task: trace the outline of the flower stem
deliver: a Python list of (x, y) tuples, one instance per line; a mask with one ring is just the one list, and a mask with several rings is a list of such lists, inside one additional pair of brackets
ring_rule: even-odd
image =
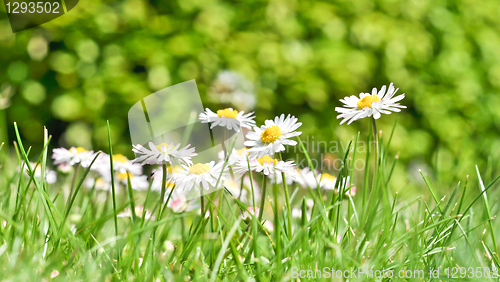
[(377, 174), (378, 170), (378, 135), (376, 123), (376, 121), (372, 116), (372, 127), (374, 146), (374, 150), (375, 168), (375, 175)]
[(204, 200), (204, 197), (203, 192), (200, 188), (200, 193), (201, 209), (201, 214), (203, 220), (205, 216)]
[(291, 208), (289, 196), (288, 187), (287, 187), (285, 174), (286, 173), (282, 172), (282, 181), (285, 194), (286, 205), (287, 211), (287, 224), (288, 228), (287, 232), (288, 238), (290, 241), (292, 237), (292, 227), (291, 212)]
[(263, 177), (263, 179), (261, 201), (259, 212), (259, 216), (258, 219), (260, 223), (262, 221), (263, 213), (264, 213), (265, 201), (266, 188), (267, 184), (266, 177)]
[[(287, 231), (287, 235), (289, 240), (291, 240), (292, 236), (292, 228), (291, 211), (291, 207), (290, 202), (288, 189), (286, 181), (286, 177), (284, 172), (282, 172), (282, 182), (285, 194), (286, 205), (287, 213), (287, 227), (288, 225)], [(279, 153), (279, 157), (282, 162), (283, 160), (281, 153)]]
[(274, 223), (276, 227), (275, 235), (276, 245), (275, 244), (276, 261), (278, 262), (276, 265), (276, 278), (279, 279), (281, 278), (281, 263), (282, 257), (281, 250), (282, 252), (281, 245), (281, 226), (279, 218), (279, 201), (278, 186), (275, 181), (273, 186), (275, 206)]
[(66, 204), (66, 209), (69, 209), (69, 205), (71, 201), (73, 194), (75, 184), (78, 172), (80, 165), (78, 162), (76, 165), (75, 163), (74, 173), (71, 184), (70, 191), (68, 198), (67, 205)]
[[(158, 220), (161, 220), (161, 214), (163, 209), (161, 208), (161, 204), (164, 200), (165, 195), (166, 191), (166, 187), (167, 171), (167, 164), (165, 163), (163, 164), (162, 165), (162, 182), (160, 202), (160, 208), (159, 213)], [(166, 202), (165, 205), (167, 204)]]

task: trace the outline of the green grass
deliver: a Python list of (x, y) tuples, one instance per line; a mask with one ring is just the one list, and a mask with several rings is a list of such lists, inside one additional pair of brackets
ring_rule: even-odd
[[(384, 141), (381, 137), (378, 153), (366, 155), (366, 168), (362, 171), (353, 170), (359, 136), (347, 147), (338, 177), (350, 176), (357, 184), (358, 191), (356, 196), (313, 189), (267, 184), (264, 216), (261, 222), (255, 216), (244, 221), (240, 214), (250, 205), (260, 206), (261, 202), (251, 198), (246, 203), (236, 199), (225, 189), (205, 196), (205, 208), (210, 216), (202, 218), (197, 210), (177, 214), (157, 204), (161, 196), (155, 192), (138, 192), (129, 187), (124, 191), (103, 194), (97, 191), (81, 188), (89, 169), (79, 169), (71, 196), (68, 200), (71, 177), (52, 186), (33, 176), (34, 167), (30, 165), (31, 160), (45, 172), (48, 166), (50, 135), (44, 130), (44, 148), (39, 155), (24, 147), (16, 127), (15, 158), (3, 158), (0, 173), (0, 219), (5, 223), (0, 226), (0, 279), (10, 281), (49, 281), (54, 270), (60, 273), (54, 280), (113, 281), (131, 280), (144, 281), (227, 281), (244, 280), (269, 281), (292, 280), (293, 270), (322, 270), (326, 267), (337, 270), (365, 267), (375, 270), (394, 270), (394, 276), (401, 270), (424, 270), (425, 279), (381, 279), (385, 281), (447, 281), (445, 268), (450, 267), (450, 277), (454, 267), (466, 267), (466, 276), (470, 276), (469, 267), (500, 267), (495, 234), (500, 234), (494, 217), (499, 207), (495, 200), (499, 198), (498, 178), (491, 178), (492, 168), (482, 177), (481, 169), (476, 167), (476, 175), (463, 176), (464, 182), (435, 186), (430, 177), (422, 173), (423, 183), (420, 197), (406, 198), (389, 188), (397, 156), (388, 155)], [(144, 205), (154, 210), (155, 221), (144, 217), (118, 218), (117, 214), (125, 209)], [(315, 200), (309, 220), (306, 215), (309, 209), (305, 203), (307, 198)], [(439, 267), (441, 278), (429, 278), (429, 271)], [(274, 231), (268, 232), (263, 226), (264, 221), (274, 222)], [(292, 208), (302, 209), (302, 216), (293, 218), (290, 213)], [(378, 156), (378, 173), (374, 173), (373, 155)], [(471, 280), (458, 271), (456, 281)], [(259, 183), (263, 182), (262, 176), (254, 173), (252, 177)], [(361, 277), (349, 281), (377, 281)], [(312, 165), (308, 152), (302, 155)], [(496, 279), (477, 278), (476, 281), (492, 281)], [(108, 153), (113, 153), (110, 138)], [(24, 177), (20, 171), (26, 171), (30, 177)], [(341, 191), (352, 189), (344, 184)], [(173, 243), (174, 249), (169, 248), (168, 240)], [(306, 149), (299, 138), (299, 146)], [(392, 139), (393, 127), (388, 142)]]

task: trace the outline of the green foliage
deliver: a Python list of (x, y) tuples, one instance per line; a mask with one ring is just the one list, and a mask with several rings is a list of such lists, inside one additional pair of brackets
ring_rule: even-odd
[[(413, 279), (397, 279), (402, 271), (422, 271), (419, 281), (433, 281), (429, 277), (430, 270), (440, 269), (441, 278), (453, 275), (452, 267), (465, 267), (464, 271), (454, 271), (457, 279), (485, 273), (487, 268), (499, 267), (495, 235), (498, 231), (498, 225), (491, 216), (498, 211), (498, 206), (488, 201), (499, 197), (498, 178), (484, 183), (477, 167), (477, 183), (458, 183), (450, 196), (436, 189), (427, 175), (422, 176), (432, 197), (405, 198), (390, 192), (388, 184), (391, 180), (393, 160), (387, 156), (384, 143), (380, 140), (376, 169), (370, 169), (371, 162), (365, 168), (370, 179), (363, 185), (357, 186), (364, 192), (354, 196), (346, 192), (353, 188), (347, 181), (336, 181), (339, 193), (315, 189), (273, 184), (270, 196), (265, 198), (264, 213), (242, 218), (243, 211), (247, 210), (247, 204), (234, 197), (225, 189), (205, 196), (207, 216), (202, 216), (197, 211), (174, 213), (172, 209), (159, 208), (152, 214), (157, 218), (146, 218), (146, 212), (119, 219), (116, 214), (129, 206), (132, 211), (137, 205), (158, 206), (158, 192), (141, 192), (133, 190), (128, 177), (128, 190), (123, 194), (108, 191), (104, 194), (94, 189), (80, 189), (90, 167), (79, 173), (75, 168), (76, 185), (66, 200), (70, 178), (51, 185), (34, 174), (37, 166), (44, 172), (47, 168), (47, 146), (51, 137), (44, 131), (44, 150), (35, 164), (29, 162), (32, 153), (24, 147), (16, 126), (18, 165), (26, 175), (11, 167), (0, 167), (0, 200), (1, 206), (0, 244), (1, 279), (9, 281), (39, 281), (43, 279), (99, 281), (107, 280), (170, 281), (251, 281), (276, 281), (289, 280), (301, 270), (320, 270), (322, 277), (315, 273), (316, 281), (331, 281), (325, 275), (325, 269), (346, 270), (362, 267), (374, 270), (393, 270), (393, 281), (408, 281)], [(360, 172), (352, 170), (357, 141), (352, 142), (345, 152), (337, 179)], [(303, 211), (299, 216), (290, 216), (291, 208)], [(267, 228), (266, 221), (274, 222), (274, 230)], [(376, 281), (360, 275), (358, 281)], [(310, 155), (305, 151), (303, 157), (311, 164)], [(313, 206), (306, 205), (306, 198), (313, 199)], [(481, 277), (476, 281), (497, 281)], [(418, 272), (407, 272), (414, 276)]]
[[(58, 144), (101, 149), (107, 146), (105, 120), (110, 120), (116, 152), (129, 154), (128, 133), (126, 118), (129, 107), (143, 97), (170, 85), (196, 78), (200, 92), (209, 106), (218, 107), (205, 99), (207, 90), (220, 70), (227, 69), (237, 71), (256, 84), (257, 108), (268, 115), (258, 116), (260, 120), (285, 112), (295, 114), (304, 123), (303, 131), (319, 140), (349, 140), (360, 130), (367, 130), (369, 126), (360, 122), (349, 128), (338, 126), (333, 110), (339, 98), (364, 92), (392, 81), (408, 97), (403, 101), (409, 108), (394, 139), (392, 152), (404, 152), (396, 170), (416, 172), (413, 168), (440, 162), (440, 168), (449, 172), (442, 181), (456, 180), (456, 175), (471, 174), (475, 163), (483, 164), (488, 156), (498, 159), (500, 55), (499, 19), (496, 0), (474, 1), (412, 1), (401, 0), (308, 2), (292, 1), (254, 1), (234, 2), (193, 0), (172, 2), (128, 0), (124, 1), (94, 1), (80, 4), (66, 15), (35, 29), (12, 34), (5, 15), (0, 24), (0, 51), (2, 95), (12, 90), (11, 106), (6, 109), (7, 123), (17, 122), (27, 143), (40, 148), (43, 138), (41, 128), (46, 124)], [(394, 122), (392, 117), (384, 119), (379, 127), (385, 129)], [(396, 175), (395, 183), (402, 186), (408, 179)], [(8, 129), (12, 142), (14, 135), (13, 129)]]

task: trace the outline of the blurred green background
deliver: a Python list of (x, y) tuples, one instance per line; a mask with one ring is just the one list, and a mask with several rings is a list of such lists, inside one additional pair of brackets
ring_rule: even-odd
[(219, 106), (207, 96), (219, 72), (225, 70), (236, 71), (255, 85), (257, 123), (285, 112), (295, 114), (303, 124), (304, 136), (314, 136), (314, 140), (335, 140), (347, 142), (360, 131), (362, 139), (368, 135), (368, 119), (340, 126), (333, 108), (342, 104), (337, 100), (348, 95), (355, 95), (392, 82), (407, 96), (401, 103), (409, 107), (401, 113), (381, 117), (378, 127), (388, 134), (398, 117), (398, 125), (390, 150), (392, 157), (400, 151), (400, 161), (395, 173), (395, 185), (404, 185), (419, 167), (434, 175), (437, 166), (445, 184), (474, 173), (474, 163), (484, 167), (487, 159), (500, 160), (500, 6), (497, 0), (472, 1), (388, 0), (342, 0), (326, 2), (300, 1), (219, 1), (215, 0), (139, 1), (82, 1), (67, 14), (40, 27), (13, 34), (4, 12), (0, 20), (0, 126), (7, 129), (10, 141), (14, 139), (13, 122), (18, 122), (24, 140), (38, 152), (41, 148), (44, 124), (53, 136), (53, 146), (81, 146), (94, 150), (107, 148), (106, 120), (110, 120), (116, 152), (132, 156), (127, 120), (127, 113), (131, 105), (155, 91), (186, 80), (195, 79), (206, 105), (216, 110)]

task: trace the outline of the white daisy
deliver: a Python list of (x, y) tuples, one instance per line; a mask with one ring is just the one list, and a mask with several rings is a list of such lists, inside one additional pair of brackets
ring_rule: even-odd
[[(224, 181), (224, 186), (231, 194), (233, 198), (238, 199), (243, 202), (250, 201), (254, 196), (257, 202), (260, 198), (260, 188), (255, 178), (253, 178), (253, 185), (250, 179), (251, 178), (247, 175), (240, 179), (236, 180), (229, 178)], [(253, 188), (253, 194), (252, 191), (252, 186)], [(243, 184), (243, 186), (240, 185)]]
[(48, 184), (52, 184), (56, 182), (57, 180), (57, 173), (53, 170), (48, 170), (46, 173), (46, 179)]
[(265, 155), (273, 155), (277, 152), (285, 151), (284, 145), (290, 145), (294, 146), (298, 142), (288, 139), (296, 136), (300, 136), (301, 132), (295, 132), (301, 125), (303, 123), (297, 122), (299, 120), (293, 116), (288, 115), (286, 119), (284, 114), (272, 120), (266, 120), (264, 125), (260, 127), (253, 127), (254, 131), (249, 132), (246, 136), (249, 140), (244, 143), (247, 146), (251, 147), (249, 150), (250, 155), (254, 157), (261, 157)]
[(260, 209), (256, 207), (247, 207), (247, 209), (242, 215), (242, 219), (246, 221), (246, 220), (250, 220), (252, 217), (253, 216), (257, 217), (260, 213)]
[[(292, 218), (302, 218), (302, 209), (297, 208), (293, 208), (291, 212)], [(306, 215), (308, 222), (311, 218), (311, 210), (307, 210), (306, 213)]]
[(306, 167), (302, 169), (299, 169), (297, 173), (298, 173), (297, 182), (304, 188), (310, 188), (312, 189), (317, 188), (319, 182), (320, 184), (321, 174), (312, 170), (308, 167)]
[(405, 97), (405, 94), (394, 97), (399, 88), (395, 89), (392, 82), (388, 88), (387, 93), (385, 84), (377, 93), (377, 88), (373, 88), (371, 96), (369, 93), (361, 93), (359, 98), (354, 95), (340, 100), (341, 102), (345, 104), (345, 107), (336, 107), (335, 109), (339, 114), (336, 119), (343, 118), (340, 124), (344, 124), (347, 120), (349, 124), (356, 120), (371, 116), (375, 119), (380, 118), (382, 113), (385, 114), (391, 114), (391, 112), (400, 112), (402, 108), (406, 108), (406, 106), (396, 103)]
[(320, 187), (327, 190), (334, 190), (335, 188), (337, 178), (334, 176), (328, 173), (323, 173), (320, 178)]
[(88, 167), (91, 163), (95, 156), (95, 153), (92, 151), (88, 151), (81, 147), (71, 147), (69, 150), (64, 148), (57, 148), (53, 149), (53, 153), (52, 157), (54, 160), (54, 165), (59, 165), (61, 164), (68, 165), (68, 164), (72, 166), (76, 164), (80, 164), (84, 168)]
[[(139, 164), (134, 163), (131, 161), (125, 156), (121, 154), (116, 154), (112, 156), (113, 162), (113, 169), (118, 172), (120, 173), (124, 173), (128, 172), (135, 175), (139, 175), (142, 174), (142, 166)], [(109, 162), (109, 156), (108, 159), (108, 164)]]
[(357, 189), (356, 186), (351, 186), (351, 188), (349, 190), (351, 196), (355, 196), (356, 194)]
[[(48, 184), (52, 184), (56, 182), (57, 180), (57, 173), (54, 171), (47, 168), (46, 167), (45, 176), (45, 180)], [(41, 178), (42, 173), (41, 164), (36, 165), (36, 163), (30, 162), (31, 168), (35, 170), (34, 173), (35, 179), (36, 177), (39, 181)], [(23, 163), (24, 171), (24, 175), (28, 177), (29, 177), (27, 166), (26, 167)]]
[[(89, 189), (95, 188), (97, 190), (104, 191), (108, 192), (111, 191), (111, 185), (110, 180), (107, 180), (101, 177), (96, 177), (98, 178), (86, 178), (84, 184), (85, 187)], [(116, 189), (114, 192), (119, 193), (120, 189)]]
[(254, 120), (253, 112), (246, 114), (242, 111), (239, 112), (230, 108), (222, 109), (217, 111), (217, 113), (212, 112), (210, 109), (206, 108), (206, 112), (200, 113), (199, 118), (202, 123), (211, 123), (211, 129), (217, 126), (225, 127), (229, 130), (234, 130), (239, 133), (240, 127), (251, 128), (256, 125)]
[(266, 220), (263, 224), (263, 228), (268, 232), (273, 232), (274, 228), (274, 227), (273, 223), (268, 220)]
[[(125, 155), (117, 154), (112, 156), (113, 162), (113, 170), (119, 173), (123, 174), (128, 172), (134, 175), (142, 175), (142, 167), (140, 164), (134, 163), (124, 156)], [(109, 176), (111, 170), (110, 163), (110, 155), (103, 153), (101, 153), (96, 161), (93, 166), (94, 170), (107, 177)]]
[[(168, 166), (167, 169), (166, 185), (165, 185), (167, 189), (169, 189), (173, 188), (175, 184), (175, 180), (177, 179), (176, 174), (183, 170), (184, 169), (180, 166)], [(163, 178), (163, 169), (161, 168), (156, 168), (158, 169), (154, 169), (151, 175), (152, 179), (153, 179), (152, 186), (151, 190), (158, 192), (162, 191), (161, 190)], [(168, 196), (168, 191), (167, 194)]]
[(61, 164), (57, 166), (57, 171), (63, 174), (68, 174), (72, 173), (73, 169), (73, 167), (71, 165), (64, 163)]
[[(143, 215), (144, 215), (145, 220), (150, 220), (148, 219), (154, 220), (154, 216), (152, 216), (151, 212), (148, 210), (141, 206), (137, 206), (136, 208), (135, 206), (135, 214), (137, 217), (142, 219)], [(126, 208), (125, 210), (117, 215), (117, 217), (132, 217), (132, 212), (131, 214), (130, 208)]]
[(149, 189), (149, 183), (146, 175), (135, 175), (128, 172), (124, 173), (119, 173), (116, 175), (116, 179), (120, 182), (119, 183), (125, 187), (128, 187), (128, 178), (130, 178), (130, 182), (132, 189), (140, 191), (144, 191)]
[(255, 105), (256, 101), (254, 87), (252, 83), (239, 74), (232, 71), (221, 71), (208, 91), (208, 96), (213, 100), (222, 104), (230, 104), (244, 110), (251, 110)]
[[(277, 184), (281, 184), (283, 180), (282, 174), (281, 173), (278, 173), (274, 174), (269, 174), (268, 176), (270, 180), (271, 185), (272, 184), (276, 183)], [(293, 172), (291, 171), (288, 172), (288, 174), (292, 175), (293, 173), (294, 177), (287, 177), (286, 180), (286, 184), (289, 185), (293, 184), (296, 180), (297, 182), (297, 172), (295, 169)]]
[[(323, 173), (321, 176), (320, 187), (326, 190), (334, 190), (337, 194), (339, 189), (336, 188), (336, 186), (337, 178), (334, 176), (327, 173)], [(345, 184), (345, 189), (349, 189), (348, 193), (349, 192), (353, 197), (356, 193), (356, 187), (354, 186), (351, 187), (350, 181), (350, 177), (348, 176), (344, 178), (343, 178), (342, 182), (339, 187), (343, 189)]]
[(247, 160), (241, 160), (237, 163), (236, 168), (236, 172), (244, 173), (249, 171), (249, 165), (251, 171), (262, 173), (267, 176), (274, 174), (279, 174), (284, 173), (291, 177), (291, 178), (295, 179), (295, 171), (296, 167), (292, 160), (287, 162), (274, 159), (267, 155), (257, 159), (256, 158), (250, 159), (247, 163)]
[(246, 201), (247, 197), (247, 190), (243, 187), (240, 186), (240, 183), (230, 178), (229, 178), (224, 181), (224, 187), (230, 192), (233, 197), (242, 201)]
[(168, 253), (170, 253), (174, 251), (176, 247), (174, 245), (171, 241), (167, 240), (166, 240), (164, 244), (165, 251), (164, 254), (165, 255)]
[(191, 157), (196, 156), (195, 148), (189, 148), (190, 144), (185, 147), (180, 149), (179, 150), (180, 144), (174, 145), (173, 143), (169, 145), (165, 143), (163, 143), (156, 145), (152, 142), (148, 142), (149, 149), (139, 144), (133, 146), (133, 152), (136, 153), (136, 158), (131, 162), (136, 163), (141, 163), (141, 165), (150, 164), (162, 164), (165, 162), (173, 163), (176, 161), (181, 164), (191, 164)]
[[(175, 189), (167, 205), (167, 207), (171, 209), (174, 213), (178, 213), (187, 212), (191, 211), (195, 209), (200, 208), (200, 205), (195, 203), (194, 199), (192, 200), (188, 200), (183, 193), (178, 192)], [(168, 195), (171, 193), (168, 190), (165, 196), (165, 201), (168, 199)]]
[[(233, 149), (229, 155), (227, 165), (230, 166), (234, 165), (236, 163), (240, 160), (246, 160), (248, 154), (248, 150), (245, 148), (244, 148), (237, 150), (233, 148)], [(219, 152), (218, 155), (220, 161), (224, 161), (225, 153), (223, 150)]]
[(194, 187), (195, 190), (198, 191), (202, 188), (208, 190), (211, 188), (216, 188), (217, 180), (221, 186), (225, 179), (225, 170), (227, 169), (227, 165), (223, 170), (223, 161), (217, 164), (213, 161), (209, 163), (198, 163), (190, 166), (182, 165), (182, 169), (174, 176), (174, 180), (176, 184), (176, 189), (183, 190), (183, 191), (190, 190)]

